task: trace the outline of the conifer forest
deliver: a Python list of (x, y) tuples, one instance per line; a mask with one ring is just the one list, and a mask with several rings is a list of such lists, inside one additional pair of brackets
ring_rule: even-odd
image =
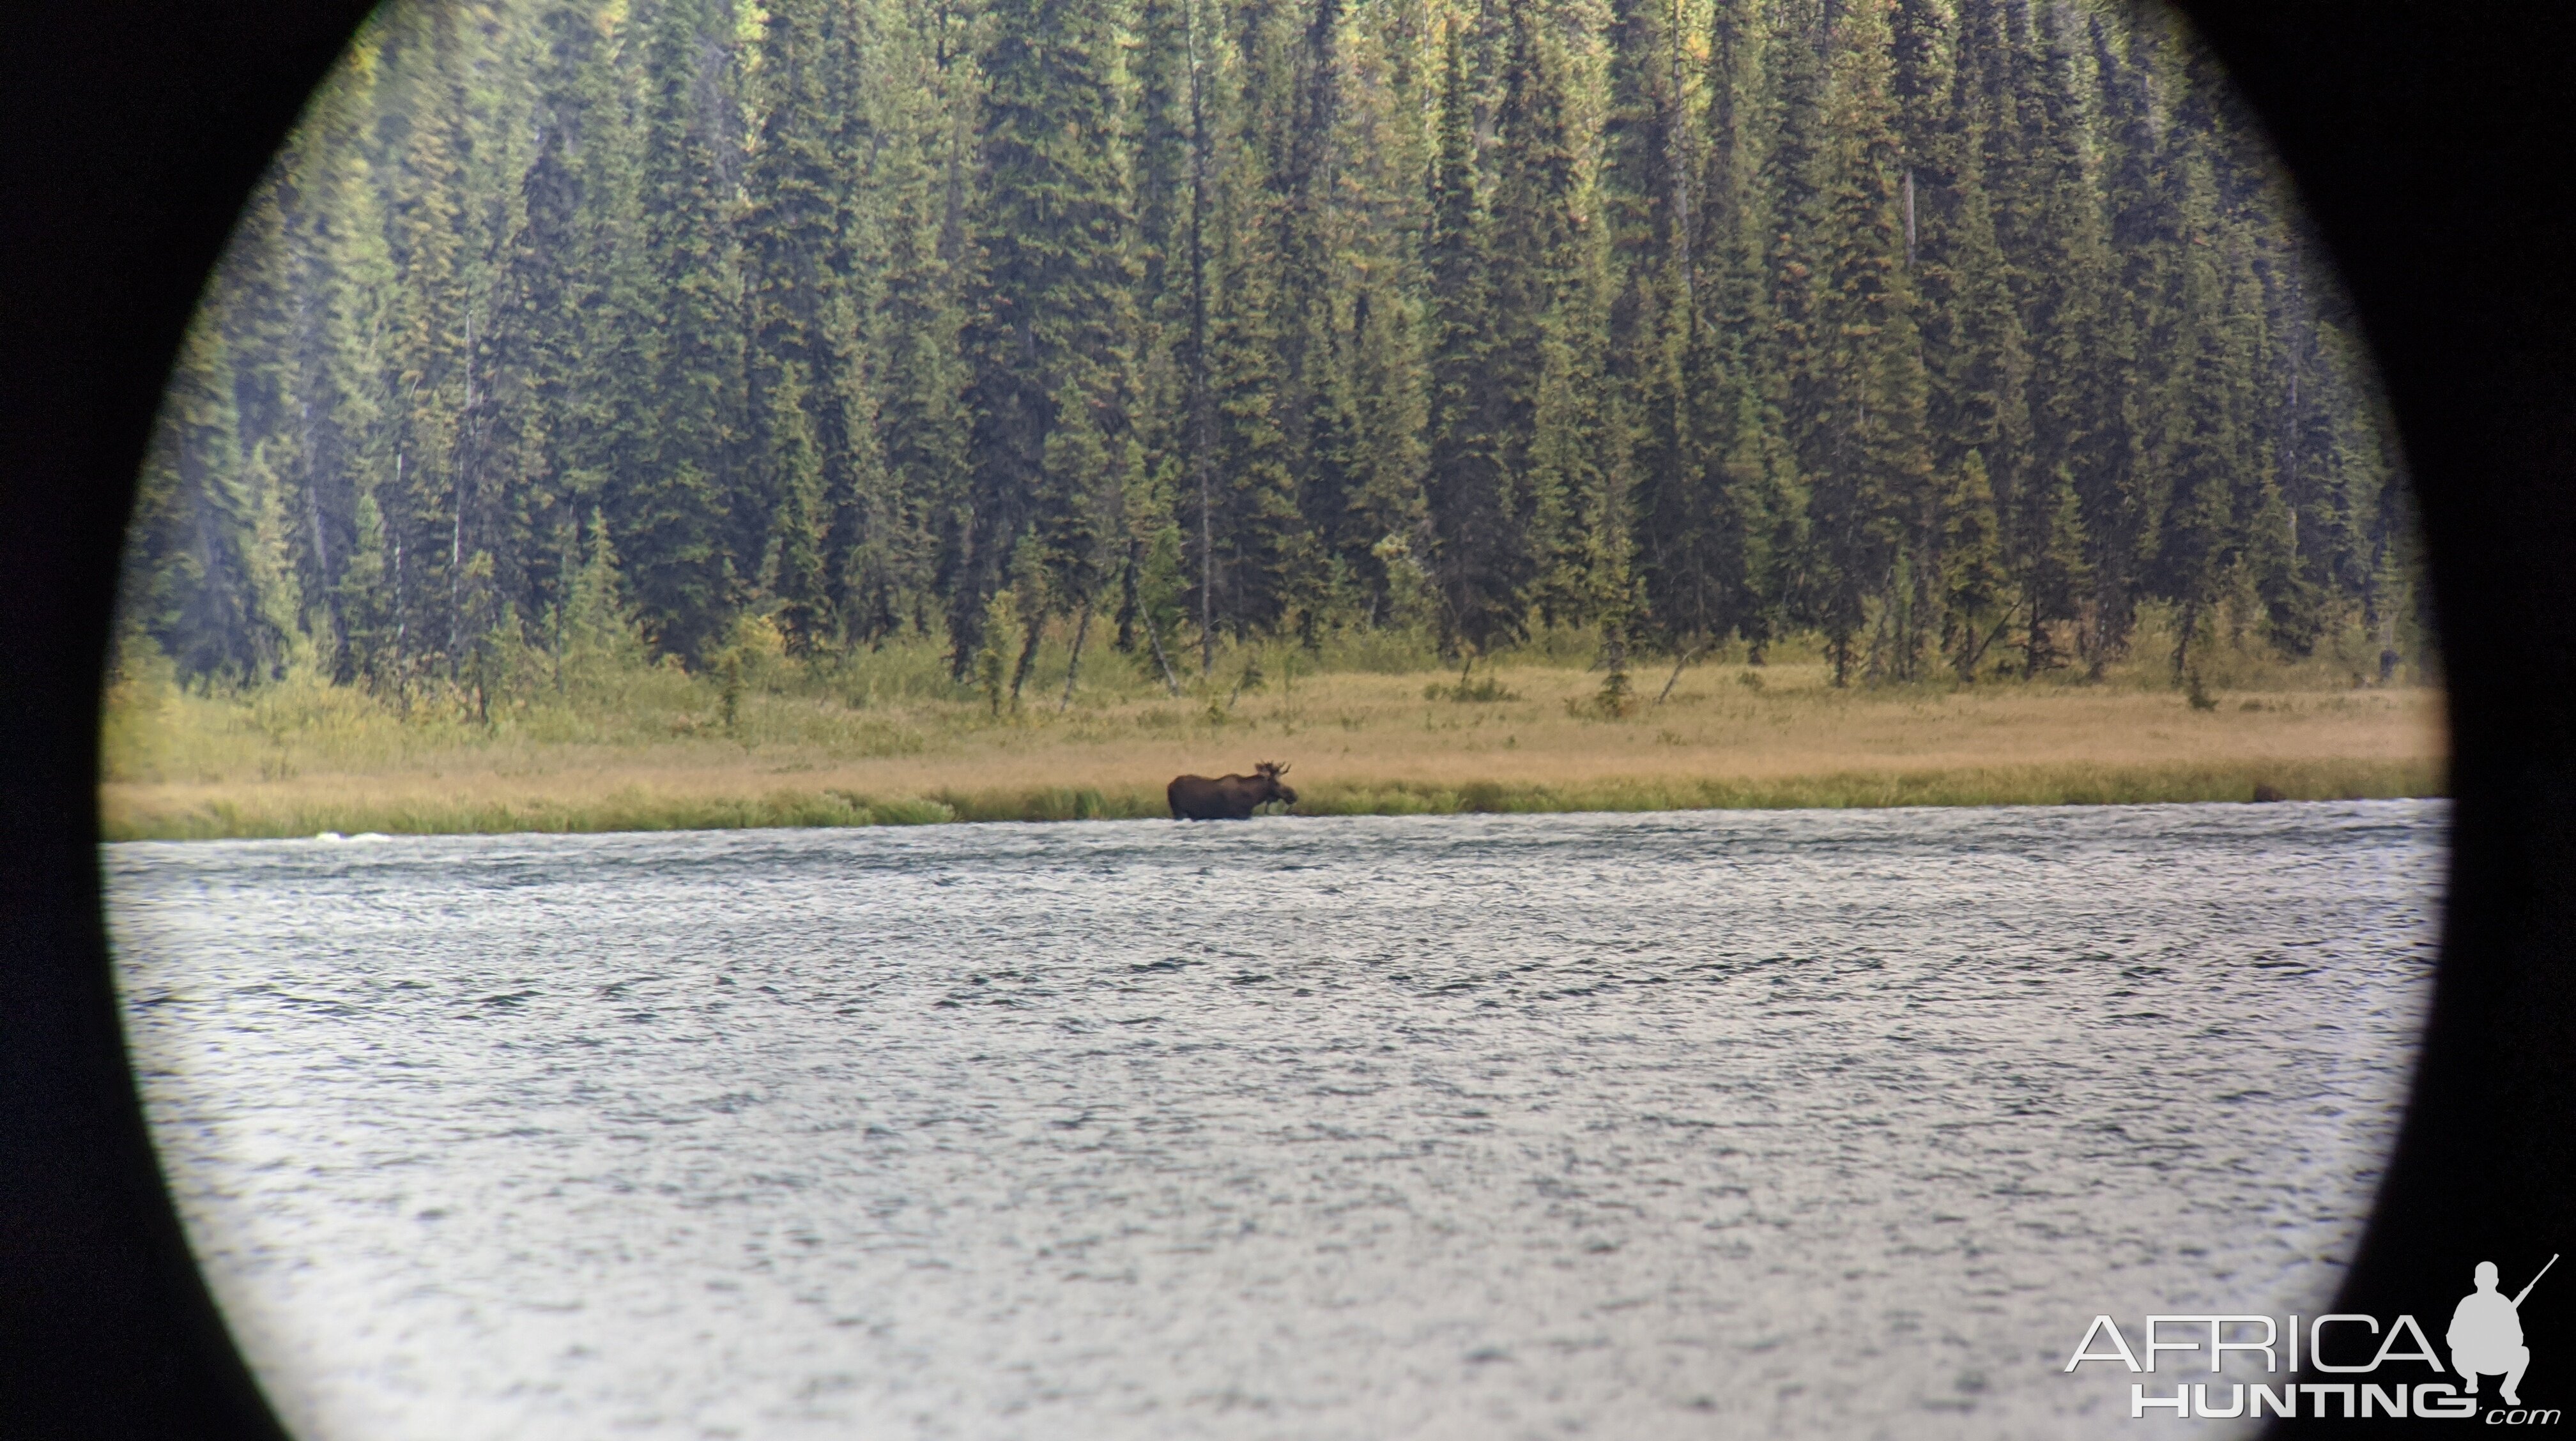
[(953, 677), (1019, 689), (1041, 635), (1175, 690), (1229, 645), (1407, 626), (1469, 664), (1544, 629), (1588, 635), (1608, 659), (1809, 642), (1842, 685), (2096, 674), (2145, 643), (2178, 684), (2222, 631), (2296, 657), (2358, 633), (2385, 671), (2422, 605), (2408, 486), (2356, 325), (2258, 125), (2177, 17), (2113, 0), (911, 0), (395, 0), (362, 30), (249, 201), (174, 368), (140, 492), (125, 580), (126, 643), (149, 637), (183, 676), (254, 685), (302, 664), (345, 686), (483, 688), (506, 663), (613, 625), (661, 664), (704, 671), (753, 623), (790, 656), (831, 658), (899, 639), (938, 646)]

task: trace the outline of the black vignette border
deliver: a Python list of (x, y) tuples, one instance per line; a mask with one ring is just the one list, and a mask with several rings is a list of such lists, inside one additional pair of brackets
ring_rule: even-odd
[[(2182, 6), (2265, 123), (2341, 269), (2381, 367), (2421, 504), (2444, 654), (2452, 741), (2453, 846), (2435, 991), (2405, 1119), (2335, 1311), (2444, 1320), (2481, 1259), (2525, 1274), (2576, 1240), (2570, 1156), (2576, 1152), (2576, 682), (2576, 437), (2576, 171), (2567, 163), (2576, 130), (2564, 68), (2576, 20), (2561, 6), (2185, 0)], [(2576, 1342), (2576, 1309), (2531, 1307), (2526, 1336), (2536, 1357), (2564, 1356)], [(2399, 1430), (2411, 1421), (2302, 1418), (2274, 1433), (2328, 1426), (2340, 1435)]]
[(0, 9), (0, 401), (0, 796), (0, 1381), (0, 1433), (13, 1441), (141, 1437), (267, 1440), (284, 1436), (231, 1344), (166, 1197), (123, 1052), (99, 909), (95, 789), (98, 706), (115, 566), (148, 427), (182, 329), (239, 207), (305, 99), (369, 8), (352, 0), (103, 0)]
[[(303, 100), (368, 8), (351, 0), (274, 0), (258, 5), (99, 0), (18, 8), (0, 21), (0, 376), (0, 766), (0, 1240), (0, 1433), (12, 1437), (279, 1437), (194, 1269), (162, 1187), (121, 1048), (98, 908), (94, 795), (96, 719), (114, 564), (149, 421), (179, 335), (237, 208)], [(2456, 825), (2441, 974), (2408, 1117), (2339, 1310), (2424, 1313), (2456, 1294), (2468, 1264), (2492, 1251), (2568, 1250), (2576, 1061), (2576, 705), (2576, 594), (2560, 580), (2576, 556), (2576, 114), (2565, 100), (2571, 21), (2556, 7), (2194, 0), (2184, 5), (2270, 127), (2354, 294), (2382, 366), (2422, 497), (2450, 687)], [(2569, 1355), (2576, 1325), (2534, 1309), (2534, 1350)]]

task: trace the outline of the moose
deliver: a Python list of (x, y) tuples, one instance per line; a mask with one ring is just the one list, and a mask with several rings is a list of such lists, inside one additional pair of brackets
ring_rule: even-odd
[(1267, 761), (1255, 764), (1253, 775), (1231, 774), (1213, 779), (1196, 775), (1176, 776), (1167, 789), (1167, 797), (1174, 820), (1249, 819), (1257, 806), (1274, 800), (1292, 805), (1297, 801), (1296, 792), (1279, 781), (1288, 767)]

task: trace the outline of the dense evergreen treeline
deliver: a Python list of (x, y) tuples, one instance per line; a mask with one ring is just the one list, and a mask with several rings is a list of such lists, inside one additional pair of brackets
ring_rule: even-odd
[(2351, 321), (2255, 130), (2204, 52), (2163, 12), (2085, 0), (878, 0), (410, 0), (367, 28), (253, 198), (173, 375), (136, 522), (127, 614), (190, 674), (259, 679), (303, 656), (344, 681), (474, 681), (497, 647), (555, 648), (610, 610), (631, 615), (654, 652), (707, 664), (744, 616), (768, 617), (796, 654), (944, 632), (959, 675), (1016, 661), (1015, 690), (1050, 623), (1171, 679), (1207, 664), (1220, 637), (1421, 624), (1454, 653), (1492, 651), (1539, 624), (1596, 627), (1608, 655), (1818, 634), (1841, 680), (2104, 666), (2155, 610), (2176, 677), (2223, 626), (2304, 655), (2329, 634), (2386, 634), (2418, 604), (2406, 487)]

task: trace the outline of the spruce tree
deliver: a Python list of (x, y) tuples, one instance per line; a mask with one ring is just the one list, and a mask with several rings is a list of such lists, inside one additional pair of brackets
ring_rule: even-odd
[(1424, 255), (1431, 331), (1429, 343), (1429, 443), (1424, 490), (1431, 540), (1428, 564), (1438, 594), (1443, 640), (1480, 653), (1518, 632), (1523, 620), (1526, 549), (1514, 523), (1514, 501), (1502, 452), (1506, 418), (1493, 372), (1498, 349), (1496, 306), (1488, 273), (1486, 220), (1477, 170), (1475, 107), (1463, 32), (1453, 25), (1447, 37)]
[(2092, 449), (2094, 472), (2084, 492), (2092, 590), (2086, 640), (2088, 673), (2098, 678), (2111, 659), (2125, 652), (2135, 621), (2155, 503), (2157, 459), (2168, 420), (2159, 370), (2173, 352), (2173, 290), (2178, 244), (2167, 136), (2160, 134), (2152, 93), (2158, 61), (2153, 37), (2132, 31), (2124, 41), (2097, 15), (2093, 39), (2097, 102), (2106, 160), (2102, 168), (2109, 267), (2094, 366), (2103, 383), (2095, 390), (2099, 441)]
[(1342, 442), (1331, 376), (1336, 347), (1334, 327), (1337, 269), (1332, 251), (1333, 202), (1339, 168), (1334, 139), (1341, 103), (1340, 71), (1343, 0), (1306, 0), (1302, 11), (1286, 10), (1286, 106), (1275, 122), (1268, 179), (1273, 198), (1275, 284), (1274, 318), (1281, 369), (1277, 408), (1300, 513), (1297, 549), (1305, 557), (1294, 596), (1310, 608), (1316, 598), (1309, 578), (1324, 556), (1311, 526), (1343, 501), (1336, 450)]
[(2239, 551), (2236, 469), (2247, 447), (2239, 428), (2236, 386), (2241, 359), (2227, 318), (2227, 268), (2218, 248), (2215, 186), (2206, 156), (2193, 146), (2185, 151), (2179, 222), (2186, 248), (2180, 262), (2176, 352), (2168, 383), (2175, 430), (2161, 459), (2167, 480), (2153, 576), (2160, 595), (2176, 608), (2170, 670), (2178, 685), (2191, 674), (2193, 647), (2215, 635), (2216, 611)]
[(243, 472), (233, 374), (220, 326), (203, 320), (192, 326), (173, 369), (137, 494), (135, 536), (126, 563), (124, 606), (185, 675), (219, 675), (238, 680), (262, 679), (280, 638), (268, 632), (253, 579), (258, 502)]
[(1997, 0), (1607, 0), (1598, 9), (1332, 0), (1004, 0), (1000, 8), (804, 0), (760, 12), (710, 0), (397, 7), (367, 26), (246, 208), (174, 385), (137, 532), (138, 596), (185, 674), (257, 679), (297, 653), (435, 712), (489, 698), (521, 636), (560, 650), (582, 576), (611, 528), (634, 615), (653, 650), (697, 663), (754, 607), (810, 655), (944, 627), (961, 671), (991, 653), (1023, 682), (1047, 627), (1116, 636), (1142, 673), (1173, 687), (1194, 617), (1204, 672), (1220, 639), (1428, 622), (1449, 647), (1491, 652), (1535, 620), (1599, 627), (1607, 658), (1646, 638), (1685, 658), (1731, 635), (1754, 661), (1788, 630), (1820, 628), (1844, 679), (2106, 667), (2168, 610), (2182, 672), (2212, 638), (2299, 655), (2369, 636), (2394, 673), (2422, 656), (2423, 598), (2400, 459), (2351, 318), (2246, 110), (2184, 24), (2155, 12)]
[[(1419, 592), (1415, 559), (1427, 551), (1421, 483), (1425, 452), (1424, 313), (1420, 278), (1430, 144), (1424, 123), (1437, 71), (1427, 47), (1427, 8), (1398, 5), (1359, 8), (1345, 27), (1349, 89), (1338, 99), (1333, 147), (1342, 166), (1330, 236), (1336, 250), (1335, 342), (1324, 384), (1341, 454), (1300, 502), (1351, 590), (1352, 621), (1381, 624), (1396, 612), (1399, 581), (1407, 598)], [(1391, 574), (1381, 551), (1393, 537), (1403, 546), (1402, 575)]]
[(448, 6), (421, 6), (398, 19), (386, 53), (399, 102), (384, 109), (376, 144), (398, 160), (384, 172), (391, 270), (398, 280), (391, 308), (387, 383), (395, 465), (376, 497), (392, 553), (390, 612), (393, 631), (384, 661), (396, 676), (453, 664), (462, 628), (462, 567), (472, 454), (459, 445), (470, 394), (470, 298), (465, 271), (466, 206), (462, 157), (459, 16)]
[(978, 141), (982, 169), (968, 226), (977, 261), (968, 310), (969, 402), (974, 415), (969, 552), (951, 602), (951, 638), (960, 666), (981, 644), (984, 603), (1015, 577), (1014, 558), (1024, 554), (1037, 569), (1021, 599), (1021, 623), (1027, 627), (1014, 694), (1050, 613), (1087, 615), (1110, 571), (1132, 448), (1128, 424), (1132, 222), (1121, 169), (1115, 12), (1101, 0), (1005, 0), (989, 16)]
[(325, 670), (342, 683), (354, 681), (363, 669), (351, 647), (345, 586), (358, 549), (358, 501), (376, 488), (385, 469), (383, 362), (378, 347), (384, 296), (391, 288), (390, 265), (363, 142), (363, 114), (369, 91), (354, 73), (328, 81), (309, 107), (309, 120), (284, 159), (296, 191), (285, 239), (292, 255), (293, 321), (286, 338), (295, 443), (283, 479), (293, 530), (300, 591), (314, 603), (306, 622)]
[(1220, 131), (1212, 213), (1218, 238), (1213, 256), (1206, 366), (1213, 420), (1211, 458), (1219, 486), (1215, 501), (1214, 616), (1237, 637), (1268, 632), (1279, 624), (1297, 598), (1301, 578), (1316, 558), (1304, 532), (1287, 418), (1295, 410), (1287, 329), (1297, 308), (1284, 295), (1288, 197), (1271, 173), (1280, 156), (1285, 97), (1264, 90), (1284, 90), (1289, 49), (1276, 12), (1256, 5), (1241, 13), (1227, 120)]
[(1679, 87), (1679, 45), (1670, 6), (1659, 0), (1624, 0), (1612, 10), (1598, 196), (1607, 283), (1613, 291), (1603, 319), (1602, 429), (1607, 451), (1605, 473), (1616, 477), (1625, 494), (1646, 496), (1648, 504), (1689, 504), (1677, 494), (1687, 462), (1687, 415), (1680, 366), (1692, 319), (1684, 237), (1688, 225), (1682, 135), (1685, 119)]
[(487, 402), (483, 472), (495, 478), (492, 512), (498, 588), (523, 615), (534, 616), (564, 604), (565, 569), (555, 560), (573, 547), (601, 482), (600, 453), (609, 418), (600, 411), (598, 343), (602, 340), (603, 263), (617, 233), (608, 218), (617, 180), (614, 153), (623, 143), (621, 101), (597, 19), (577, 6), (561, 5), (544, 11), (538, 26), (543, 48), (536, 75), (535, 150), (521, 181), (520, 217), (503, 250), (488, 323), (478, 341)]
[(1939, 550), (1939, 597), (1942, 648), (1956, 677), (1963, 683), (1975, 681), (1979, 664), (2009, 622), (2010, 580), (2005, 570), (1998, 510), (1981, 452), (1972, 448), (1958, 464), (1946, 472), (1947, 489), (1939, 508), (1943, 528)]
[[(1931, 469), (1925, 410), (1928, 396), (1904, 256), (1901, 177), (1884, 0), (1854, 0), (1836, 23), (1826, 147), (1819, 153), (1815, 232), (1822, 246), (1811, 398), (1810, 521), (1815, 531), (1813, 615), (1825, 637), (1836, 685), (1844, 682), (1873, 597), (1892, 608), (1906, 599), (1890, 588), (1907, 518), (1924, 513)], [(1877, 665), (1910, 676), (1914, 662), (1900, 616), (1889, 615), (1882, 628), (1893, 650), (1874, 658)]]
[[(884, 489), (903, 509), (914, 547), (902, 586), (886, 586), (878, 603), (853, 602), (845, 578), (834, 595), (854, 638), (876, 642), (902, 621), (922, 630), (971, 566), (972, 524), (967, 482), (971, 429), (963, 332), (968, 246), (964, 214), (973, 116), (970, 57), (961, 54), (947, 10), (917, 11), (914, 24), (883, 29), (871, 92), (874, 153), (868, 194), (874, 208), (864, 236), (873, 249), (854, 252), (855, 262), (882, 267), (868, 325), (873, 414)], [(831, 550), (846, 558), (860, 537), (847, 527), (835, 531)]]
[(2103, 315), (2109, 260), (2100, 199), (2086, 158), (2085, 115), (2077, 83), (2078, 48), (2072, 12), (2042, 8), (2028, 68), (2020, 147), (2025, 167), (2018, 179), (2028, 256), (2020, 268), (2025, 333), (2033, 338), (2031, 401), (2034, 464), (2050, 485), (2031, 494), (2014, 521), (2028, 564), (2046, 569), (2025, 587), (2034, 604), (2028, 647), (2032, 670), (2056, 659), (2043, 631), (2050, 622), (2078, 619), (2082, 600), (2049, 557), (2057, 527), (2054, 483), (2061, 477), (2074, 487), (2081, 515), (2115, 518), (2122, 507), (2109, 462), (2116, 439), (2103, 420), (2127, 385)]
[(1133, 652), (1141, 634), (1159, 672), (1186, 578), (1177, 553), (1154, 559), (1157, 543), (1180, 543), (1175, 508), (1195, 471), (1192, 393), (1198, 360), (1194, 316), (1202, 274), (1195, 243), (1199, 228), (1198, 157), (1194, 114), (1199, 76), (1197, 0), (1145, 0), (1139, 9), (1137, 59), (1130, 125), (1136, 193), (1138, 282), (1133, 345), (1137, 398), (1135, 423), (1140, 463), (1124, 508), (1127, 519), (1117, 637), (1119, 649)]
[(608, 516), (623, 537), (627, 576), (641, 621), (656, 651), (703, 664), (727, 626), (738, 588), (757, 563), (748, 539), (757, 518), (756, 497), (736, 493), (735, 442), (740, 417), (743, 351), (732, 199), (734, 128), (729, 30), (714, 0), (652, 0), (649, 10), (639, 5), (647, 78), (641, 142), (641, 271), (658, 303), (658, 315), (630, 314), (627, 324), (647, 327), (646, 369), (651, 387), (651, 436), (609, 494)]
[[(760, 556), (758, 576), (778, 614), (790, 653), (811, 653), (836, 631), (833, 582), (824, 558), (829, 496), (860, 513), (846, 521), (844, 546), (865, 557), (911, 548), (898, 515), (882, 515), (879, 454), (861, 348), (861, 317), (869, 311), (857, 260), (877, 257), (852, 253), (852, 201), (866, 180), (856, 163), (872, 139), (864, 113), (846, 118), (842, 108), (868, 78), (854, 63), (865, 39), (858, 5), (809, 3), (773, 11), (763, 39), (759, 77), (765, 114), (744, 173), (749, 203), (740, 226), (747, 345), (745, 396), (754, 448), (736, 502), (746, 512), (736, 528), (735, 551)], [(861, 561), (858, 591), (868, 615), (861, 632), (878, 634), (890, 624), (891, 563)]]
[(1576, 519), (1582, 495), (1597, 488), (1597, 353), (1587, 341), (1596, 333), (1597, 276), (1587, 275), (1575, 206), (1578, 179), (1563, 87), (1563, 59), (1542, 35), (1538, 16), (1526, 6), (1512, 11), (1496, 124), (1495, 165), (1486, 256), (1486, 289), (1496, 335), (1486, 366), (1475, 380), (1479, 409), (1490, 416), (1503, 493), (1500, 499), (1504, 528), (1518, 542), (1494, 575), (1506, 631), (1517, 634), (1530, 604), (1541, 604), (1551, 615), (1580, 611), (1580, 592), (1570, 574), (1582, 546)]

